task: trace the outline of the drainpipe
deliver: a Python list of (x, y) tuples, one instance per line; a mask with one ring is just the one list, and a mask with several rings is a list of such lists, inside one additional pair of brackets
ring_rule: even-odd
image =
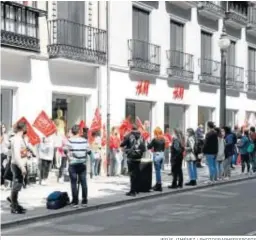
[[(100, 110), (102, 106), (100, 105), (102, 105), (101, 98), (101, 73), (100, 69), (101, 71), (100, 67), (97, 67), (96, 72), (97, 76), (96, 74), (97, 79), (98, 91), (98, 107)], [(100, 21), (99, 23), (100, 17), (100, 3), (101, 2), (97, 1), (98, 18), (97, 27), (99, 31), (100, 27)], [(99, 47), (99, 42), (98, 45)]]
[[(107, 65), (106, 63), (107, 69), (107, 109), (107, 131), (107, 143), (106, 156), (109, 164), (110, 156), (110, 144), (109, 146), (110, 140), (110, 56), (109, 52), (110, 46), (110, 24), (110, 1), (106, 1), (106, 29), (107, 39), (106, 43), (107, 61)], [(109, 174), (110, 174), (109, 169), (110, 171), (109, 166), (107, 167), (108, 173)]]

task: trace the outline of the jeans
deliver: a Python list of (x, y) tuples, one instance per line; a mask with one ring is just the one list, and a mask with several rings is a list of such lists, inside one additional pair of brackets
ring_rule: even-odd
[(223, 170), (224, 168), (223, 172), (223, 176), (226, 177), (231, 177), (231, 172), (230, 168), (231, 166), (232, 156), (230, 156), (226, 158), (223, 162)]
[(218, 161), (216, 162), (217, 172), (217, 176), (220, 180), (223, 176), (223, 162), (222, 161)]
[(130, 192), (134, 193), (138, 193), (139, 192), (140, 176), (140, 161), (136, 160), (134, 160), (128, 159), (128, 168), (130, 176)]
[(242, 173), (244, 173), (245, 167), (246, 166), (247, 166), (247, 170), (248, 174), (250, 171), (250, 164), (249, 157), (249, 153), (245, 154), (241, 154), (241, 158), (242, 168)]
[(161, 184), (161, 169), (164, 159), (164, 152), (154, 152), (153, 155), (153, 161), (155, 170), (156, 178), (156, 183)]
[(256, 152), (254, 152), (250, 154), (250, 161), (253, 173), (254, 172), (256, 172)]
[(61, 165), (59, 169), (59, 178), (61, 178), (63, 176), (64, 170), (67, 166), (67, 157), (62, 157), (61, 160)]
[(208, 163), (209, 173), (210, 177), (210, 181), (213, 181), (217, 180), (217, 176), (216, 161), (216, 156), (214, 155), (206, 154), (206, 159)]
[(99, 174), (99, 165), (101, 160), (99, 159), (101, 158), (96, 158), (93, 160), (92, 167), (92, 172), (93, 170), (92, 174), (95, 176), (98, 176)]
[(79, 195), (78, 188), (81, 183), (82, 193), (82, 197), (83, 201), (87, 201), (87, 189), (86, 170), (86, 165), (82, 163), (78, 163), (80, 164), (73, 164), (69, 165), (69, 173), (71, 185), (72, 195), (72, 202), (76, 204), (78, 204), (78, 199)]
[(40, 159), (41, 164), (40, 168), (40, 172), (41, 178), (42, 180), (47, 179), (49, 174), (51, 163), (51, 161), (49, 160)]
[(237, 160), (238, 156), (238, 154), (236, 152), (232, 157), (232, 165), (236, 165)]
[(12, 208), (17, 209), (19, 205), (18, 202), (18, 194), (20, 190), (21, 190), (23, 185), (24, 177), (22, 174), (21, 169), (15, 164), (11, 164), (11, 168), (13, 176), (13, 183), (11, 192), (11, 196)]
[(197, 180), (197, 174), (196, 161), (189, 161), (187, 162), (188, 172), (189, 176), (191, 181), (196, 180)]

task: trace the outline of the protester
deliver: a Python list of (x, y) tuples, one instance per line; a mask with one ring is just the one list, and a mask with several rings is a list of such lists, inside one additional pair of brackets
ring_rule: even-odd
[(248, 148), (250, 143), (249, 136), (249, 132), (248, 130), (244, 130), (244, 133), (241, 140), (238, 145), (239, 152), (241, 156), (242, 169), (242, 173), (244, 173), (245, 169), (245, 166), (247, 166), (247, 172), (249, 175), (250, 169), (250, 161), (249, 157)]
[(23, 138), (23, 135), (26, 131), (26, 124), (22, 122), (18, 122), (16, 126), (15, 132), (16, 132), (14, 137), (12, 138), (11, 147), (12, 158), (11, 163), (11, 167), (13, 175), (13, 179), (14, 179), (12, 188), (11, 193), (11, 213), (20, 214), (25, 213), (26, 211), (18, 202), (18, 195), (22, 187), (24, 180), (24, 178), (27, 172), (25, 166), (27, 162), (27, 148)]
[(173, 178), (172, 185), (171, 185), (167, 187), (173, 189), (178, 188), (182, 188), (183, 186), (183, 177), (182, 164), (184, 148), (184, 139), (183, 135), (181, 131), (177, 129), (174, 129), (173, 134), (173, 136), (171, 148), (171, 160), (170, 158), (172, 172)]
[(197, 129), (195, 135), (195, 142), (197, 151), (195, 152), (196, 158), (197, 159), (196, 162), (197, 162), (196, 164), (197, 168), (201, 168), (203, 167), (201, 161), (202, 163), (202, 151), (204, 143), (204, 126), (201, 124), (200, 124)]
[(161, 169), (164, 162), (164, 157), (165, 143), (165, 139), (162, 131), (161, 128), (157, 127), (156, 127), (154, 131), (154, 137), (152, 140), (148, 145), (148, 149), (153, 149), (153, 161), (155, 170), (156, 178), (156, 184), (153, 188), (154, 191), (162, 191), (162, 190)]
[(124, 148), (125, 153), (126, 151), (128, 162), (128, 167), (130, 175), (130, 182), (131, 180), (130, 191), (125, 195), (130, 196), (136, 196), (136, 193), (139, 193), (140, 176), (140, 163), (144, 153), (146, 150), (146, 148), (144, 140), (136, 125), (132, 125), (132, 131), (126, 136), (120, 146), (120, 147)]
[(254, 144), (254, 148), (251, 154), (250, 155), (250, 161), (252, 166), (252, 170), (255, 174), (256, 170), (256, 134), (255, 127), (251, 127), (250, 130), (250, 139), (253, 144)]
[(71, 130), (73, 136), (69, 138), (65, 147), (65, 151), (67, 151), (67, 155), (69, 163), (69, 175), (71, 184), (72, 196), (72, 200), (71, 205), (74, 207), (78, 207), (79, 202), (79, 198), (78, 185), (81, 185), (82, 193), (82, 206), (86, 206), (88, 202), (87, 194), (86, 165), (87, 155), (89, 154), (92, 159), (93, 155), (87, 140), (79, 135), (79, 131), (80, 131), (79, 125), (74, 125)]
[(0, 138), (1, 150), (1, 186), (5, 184), (4, 178), (4, 174), (8, 161), (8, 151), (9, 141), (8, 136), (6, 132), (6, 128), (4, 124), (2, 124), (1, 127), (1, 134)]
[(47, 137), (43, 137), (41, 142), (42, 143), (38, 144), (38, 150), (40, 165), (40, 184), (45, 185), (47, 184), (46, 180), (47, 181), (49, 173), (53, 159), (54, 153), (54, 145), (53, 140), (51, 136)]
[(216, 132), (214, 129), (214, 123), (212, 122), (208, 122), (207, 125), (207, 129), (208, 131), (205, 138), (205, 141), (203, 149), (203, 154), (205, 155), (209, 170), (210, 180), (209, 184), (210, 183), (215, 183), (213, 182), (217, 180), (216, 157), (218, 153), (218, 137)]
[(231, 176), (231, 164), (232, 158), (234, 154), (235, 145), (234, 142), (234, 138), (230, 127), (225, 127), (221, 130), (225, 133), (225, 159), (223, 162), (224, 173), (224, 177), (227, 181)]
[(166, 141), (164, 142), (166, 143), (165, 145), (165, 149), (164, 156), (165, 154), (164, 164), (168, 164), (170, 160), (170, 148), (172, 141), (172, 134), (171, 136), (169, 125), (167, 125), (169, 124), (165, 125), (165, 132), (164, 136)]
[(195, 136), (194, 130), (192, 128), (188, 128), (190, 129), (187, 129), (187, 138), (185, 148), (185, 156), (184, 158), (187, 164), (188, 172), (190, 180), (190, 181), (185, 184), (185, 185), (189, 186), (193, 186), (197, 185), (197, 171), (196, 164), (195, 147), (196, 147)]
[(222, 132), (220, 128), (215, 128), (216, 134), (217, 132), (218, 140), (218, 151), (216, 159), (217, 161), (217, 179), (221, 180), (225, 179), (223, 177), (223, 162), (225, 159), (225, 142), (224, 137), (225, 133), (223, 130)]
[(101, 141), (100, 132), (95, 132), (91, 135), (93, 136), (93, 141), (91, 145), (91, 148), (94, 156), (93, 160), (94, 159), (92, 166), (92, 170), (93, 176), (98, 176), (99, 174), (99, 168), (101, 160)]

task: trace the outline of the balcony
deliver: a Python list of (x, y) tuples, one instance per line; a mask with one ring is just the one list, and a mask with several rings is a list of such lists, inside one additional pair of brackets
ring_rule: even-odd
[(199, 79), (200, 83), (213, 85), (218, 86), (220, 85), (221, 67), (221, 63), (210, 59), (202, 59), (200, 60), (201, 70), (201, 74), (199, 75)]
[(161, 48), (162, 47), (143, 41), (138, 40), (130, 39), (132, 40), (128, 40), (128, 44), (129, 56), (128, 64), (131, 70), (144, 72), (152, 74), (159, 74), (160, 72), (160, 62), (161, 54), (160, 56)]
[(169, 67), (167, 68), (167, 72), (168, 76), (173, 78), (176, 79), (188, 81), (192, 81), (193, 80), (194, 72), (194, 59), (193, 55), (189, 54), (179, 51), (174, 50), (170, 50), (168, 51), (167, 52), (167, 56), (169, 63)]
[[(203, 16), (212, 20), (217, 20), (225, 17), (225, 9), (224, 9), (219, 5), (215, 4), (214, 2), (208, 1), (201, 1), (200, 3), (199, 1), (198, 8), (199, 14)], [(219, 3), (221, 3), (220, 1)]]
[(248, 7), (246, 2), (236, 2), (238, 3), (232, 2), (228, 2), (228, 10), (226, 14), (226, 23), (227, 25), (237, 29), (239, 29), (247, 26), (248, 20)]
[(239, 91), (240, 90), (244, 90), (244, 69), (240, 67), (229, 65), (231, 66), (227, 66), (226, 71), (226, 86), (227, 88)]
[(32, 52), (40, 52), (39, 28), (38, 23), (39, 17), (45, 14), (45, 11), (44, 11), (18, 3), (9, 1), (1, 1), (1, 47), (12, 48)]
[(249, 6), (248, 13), (248, 19), (247, 32), (251, 34), (252, 35), (256, 36), (256, 6), (251, 6), (250, 8)]
[(248, 92), (252, 92), (256, 93), (256, 71), (254, 70), (248, 70), (248, 81), (247, 88)]
[(198, 3), (198, 1), (169, 1), (170, 3), (179, 7), (183, 9), (190, 9), (196, 7), (197, 7)]
[(49, 40), (49, 45), (47, 46), (49, 57), (52, 59), (62, 58), (66, 59), (92, 63), (99, 64), (105, 64), (106, 60), (106, 31), (95, 28), (63, 19), (58, 19), (54, 20), (48, 21)]

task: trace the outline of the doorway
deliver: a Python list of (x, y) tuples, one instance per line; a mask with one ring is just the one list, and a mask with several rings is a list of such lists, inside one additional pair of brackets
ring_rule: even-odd
[(13, 90), (11, 89), (1, 89), (1, 120), (1, 124), (5, 124), (7, 131), (8, 131), (12, 128), (12, 124), (13, 106)]
[(207, 122), (212, 121), (213, 121), (213, 115), (214, 109), (209, 107), (203, 107), (199, 106), (198, 109), (198, 125), (202, 124), (204, 126), (204, 130), (206, 133), (207, 127)]

